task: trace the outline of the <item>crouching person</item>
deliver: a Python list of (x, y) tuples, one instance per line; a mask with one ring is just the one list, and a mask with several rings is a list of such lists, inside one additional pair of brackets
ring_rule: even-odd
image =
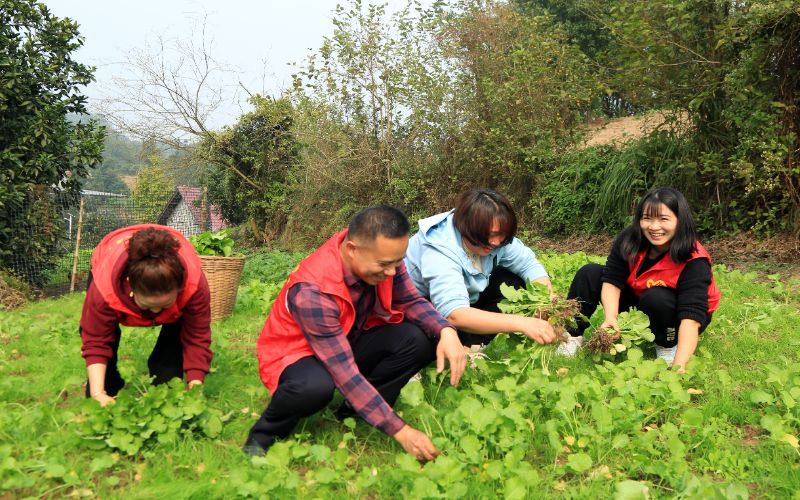
[(155, 385), (184, 376), (189, 388), (203, 383), (211, 362), (210, 295), (208, 283), (202, 271), (199, 257), (190, 242), (175, 229), (163, 226), (146, 224), (121, 228), (105, 236), (93, 251), (87, 291), (80, 322), (83, 355), (87, 366), (86, 396), (94, 398), (104, 407), (111, 402), (125, 384), (117, 368), (118, 352), (121, 334), (120, 325), (149, 327), (163, 325), (147, 364)]
[(355, 415), (397, 440), (405, 450), (421, 460), (433, 460), (439, 453), (428, 436), (406, 424), (392, 408), (402, 388), (413, 375), (436, 358), (438, 372), (443, 371), (446, 358), (451, 368), (451, 384), (457, 385), (465, 366), (466, 357), (455, 330), (416, 290), (406, 271), (403, 260), (409, 241), (409, 222), (401, 210), (388, 206), (378, 206), (359, 211), (346, 229), (335, 235), (300, 263), (290, 276), (277, 297), (257, 343), (260, 376), (273, 398), (248, 435), (243, 451), (251, 455), (263, 454), (277, 439), (287, 437), (300, 419), (323, 409), (331, 400), (336, 387), (346, 399), (336, 413), (339, 418)]

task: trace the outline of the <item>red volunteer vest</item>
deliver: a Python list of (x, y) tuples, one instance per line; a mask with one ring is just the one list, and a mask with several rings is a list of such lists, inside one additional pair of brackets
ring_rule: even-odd
[[(200, 259), (190, 242), (178, 231), (170, 227), (152, 224), (142, 224), (122, 228), (114, 231), (105, 236), (93, 251), (91, 261), (93, 283), (100, 292), (106, 302), (118, 315), (120, 324), (127, 326), (150, 326), (175, 322), (181, 317), (183, 308), (196, 291), (202, 274)], [(138, 230), (153, 228), (169, 231), (180, 243), (178, 254), (185, 270), (184, 277), (184, 286), (175, 303), (168, 308), (163, 310), (153, 319), (146, 319), (140, 315), (140, 311), (131, 309), (124, 305), (115, 292), (113, 271), (120, 259), (128, 259), (128, 241)]]
[[(355, 308), (351, 301), (350, 294), (344, 279), (342, 258), (338, 249), (346, 237), (347, 231), (343, 230), (335, 235), (310, 255), (303, 260), (291, 274), (277, 296), (257, 342), (257, 353), (261, 380), (271, 393), (275, 393), (281, 373), (285, 368), (301, 358), (314, 354), (304, 335), (289, 311), (287, 303), (287, 291), (296, 283), (312, 283), (317, 285), (323, 293), (333, 296), (340, 310), (339, 321), (343, 332), (349, 332), (355, 321)], [(387, 311), (385, 315), (372, 314), (364, 321), (364, 330), (387, 324), (394, 324), (403, 322), (404, 313), (392, 309), (392, 297), (393, 279), (388, 278), (377, 284), (377, 293), (378, 301), (383, 311)]]
[[(701, 258), (706, 259), (711, 265), (711, 259), (708, 251), (697, 241), (690, 257), (685, 263), (674, 263), (668, 253), (652, 267), (637, 277), (635, 272), (643, 261), (648, 250), (646, 249), (638, 253), (634, 262), (630, 267), (630, 273), (626, 283), (633, 289), (636, 296), (640, 297), (645, 291), (655, 286), (662, 286), (676, 290), (679, 277), (685, 266), (689, 261)], [(717, 309), (721, 298), (721, 293), (715, 282), (712, 273), (712, 280), (708, 289), (708, 312), (711, 313)]]

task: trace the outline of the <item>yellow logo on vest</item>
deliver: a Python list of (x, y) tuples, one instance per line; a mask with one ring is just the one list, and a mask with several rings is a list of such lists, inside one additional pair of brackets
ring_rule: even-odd
[(651, 288), (655, 286), (658, 286), (665, 287), (668, 285), (662, 280), (655, 280), (649, 279), (646, 283), (647, 288)]

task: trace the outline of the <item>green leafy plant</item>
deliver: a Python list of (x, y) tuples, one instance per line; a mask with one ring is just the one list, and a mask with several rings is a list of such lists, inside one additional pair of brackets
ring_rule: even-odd
[(791, 446), (800, 458), (800, 443), (798, 439), (800, 432), (800, 363), (792, 362), (783, 355), (780, 364), (771, 364), (766, 366), (767, 374), (766, 381), (767, 387), (759, 388), (750, 392), (749, 398), (752, 405), (758, 408), (758, 413), (763, 413), (759, 425), (768, 431), (772, 440), (778, 443)]
[(226, 228), (217, 232), (206, 232), (191, 236), (189, 239), (194, 246), (198, 254), (202, 256), (215, 256), (230, 257), (233, 253), (234, 240), (229, 237), (229, 232)]
[(566, 299), (559, 296), (552, 297), (548, 289), (544, 284), (532, 282), (527, 283), (525, 289), (518, 289), (501, 283), (500, 290), (504, 298), (498, 306), (502, 312), (510, 314), (517, 314), (546, 320), (552, 325), (559, 337), (563, 338), (568, 327), (576, 326), (575, 317), (580, 313), (577, 301), (573, 299)]
[(245, 310), (250, 309), (255, 309), (264, 314), (268, 314), (271, 309), (273, 302), (283, 286), (283, 282), (274, 283), (267, 283), (252, 279), (249, 283), (241, 286), (237, 294), (237, 307)]
[(596, 328), (592, 334), (585, 347), (596, 356), (600, 357), (607, 356), (613, 357), (626, 351), (631, 347), (653, 342), (655, 337), (649, 327), (649, 318), (642, 312), (634, 309), (618, 314), (618, 322), (619, 330)]
[(201, 389), (186, 390), (182, 381), (176, 378), (166, 384), (150, 387), (148, 378), (143, 376), (139, 381), (139, 385), (145, 391), (135, 392), (129, 389), (120, 392), (114, 403), (102, 408), (94, 400), (86, 400), (83, 412), (74, 419), (78, 424), (78, 432), (90, 447), (97, 449), (111, 448), (127, 455), (136, 455), (159, 444), (175, 442), (181, 436), (199, 432), (212, 439), (221, 434), (223, 422), (229, 418), (208, 405)]

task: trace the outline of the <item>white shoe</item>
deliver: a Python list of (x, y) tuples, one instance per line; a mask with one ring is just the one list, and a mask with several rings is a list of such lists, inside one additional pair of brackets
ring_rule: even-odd
[(562, 340), (559, 344), (556, 350), (556, 354), (567, 357), (574, 357), (582, 346), (584, 342), (584, 337), (582, 336), (574, 337), (569, 334), (567, 340)]
[(656, 354), (658, 359), (662, 359), (666, 362), (668, 366), (672, 366), (676, 352), (678, 346), (668, 347), (663, 347), (656, 344), (655, 347)]

